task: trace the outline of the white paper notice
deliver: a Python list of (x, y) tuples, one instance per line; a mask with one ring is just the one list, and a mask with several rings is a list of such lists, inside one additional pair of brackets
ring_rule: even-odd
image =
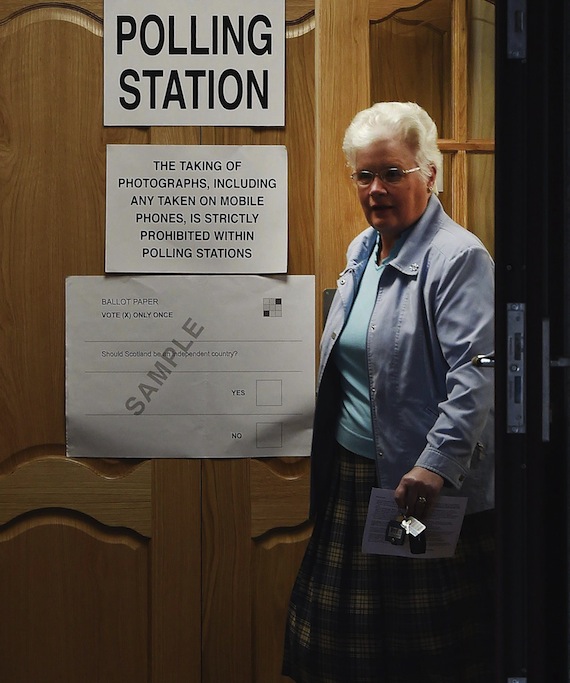
[(285, 109), (285, 0), (207, 0), (104, 0), (104, 123), (108, 126), (283, 126)]
[(419, 555), (411, 554), (408, 538), (403, 545), (394, 545), (385, 538), (386, 530), (388, 523), (397, 516), (400, 512), (394, 500), (394, 490), (374, 488), (371, 494), (362, 545), (363, 552), (376, 554), (428, 559), (450, 557), (454, 555), (465, 512), (467, 497), (440, 496), (435, 506), (431, 509), (429, 517), (424, 522), (427, 527), (426, 532), (426, 553)]
[(287, 216), (287, 149), (283, 146), (242, 146), (220, 145), (205, 146), (165, 145), (107, 145), (106, 214), (106, 273), (221, 273), (246, 274), (287, 272), (288, 221)]
[(66, 374), (67, 455), (111, 458), (304, 456), (309, 454), (314, 402), (314, 276), (211, 276), (71, 277), (67, 279)]

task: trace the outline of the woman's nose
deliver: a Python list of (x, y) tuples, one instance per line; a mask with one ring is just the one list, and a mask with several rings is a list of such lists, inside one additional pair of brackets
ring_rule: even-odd
[(377, 176), (375, 176), (371, 183), (368, 187), (368, 194), (370, 195), (379, 193), (383, 194), (387, 193), (386, 184)]

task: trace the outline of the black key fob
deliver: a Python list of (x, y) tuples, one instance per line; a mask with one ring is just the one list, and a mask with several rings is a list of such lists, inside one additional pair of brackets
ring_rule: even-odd
[(394, 545), (403, 545), (407, 534), (405, 530), (402, 526), (401, 521), (395, 520), (390, 521), (387, 526), (385, 536), (385, 540), (388, 541)]
[(426, 551), (426, 532), (424, 531), (416, 536), (411, 535), (410, 533), (409, 538), (410, 550), (412, 554), (424, 554)]

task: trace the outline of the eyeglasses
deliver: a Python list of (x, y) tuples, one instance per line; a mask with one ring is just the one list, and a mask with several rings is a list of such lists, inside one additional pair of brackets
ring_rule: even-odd
[(381, 182), (392, 185), (400, 183), (405, 176), (416, 171), (420, 170), (420, 167), (416, 167), (409, 169), (401, 169), (397, 167), (391, 167), (377, 173), (367, 170), (362, 170), (354, 172), (351, 177), (358, 187), (369, 187), (377, 176)]

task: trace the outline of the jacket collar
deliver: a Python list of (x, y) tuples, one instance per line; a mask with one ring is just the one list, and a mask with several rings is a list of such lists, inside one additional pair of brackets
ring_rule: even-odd
[(445, 214), (442, 205), (436, 196), (432, 195), (428, 202), (427, 208), (413, 228), (395, 259), (390, 264), (405, 274), (411, 276), (416, 276), (420, 266), (434, 238), (441, 226)]
[[(396, 257), (390, 262), (390, 266), (397, 268), (404, 274), (415, 277), (419, 270), (420, 265), (435, 235), (438, 231), (445, 215), (442, 205), (436, 196), (432, 195), (429, 200), (426, 209), (418, 221), (412, 228), (407, 238)], [(376, 243), (377, 231), (372, 227), (368, 227), (350, 246), (348, 252), (348, 259), (347, 270), (359, 270), (367, 261)]]

